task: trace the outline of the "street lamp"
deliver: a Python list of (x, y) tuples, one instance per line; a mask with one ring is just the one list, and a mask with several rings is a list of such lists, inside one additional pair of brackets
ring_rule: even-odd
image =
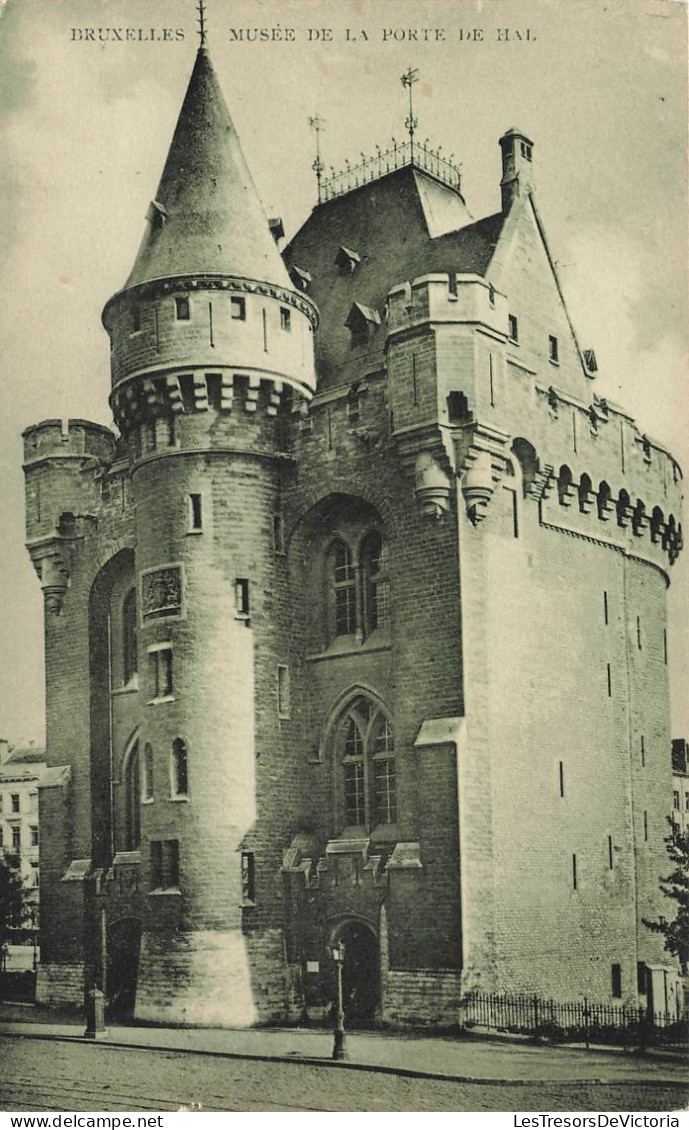
[(343, 994), (342, 973), (345, 949), (344, 943), (340, 941), (331, 947), (331, 956), (335, 963), (336, 975), (336, 1007), (334, 1033), (334, 1041), (332, 1057), (335, 1060), (347, 1060), (347, 1055), (345, 1044)]

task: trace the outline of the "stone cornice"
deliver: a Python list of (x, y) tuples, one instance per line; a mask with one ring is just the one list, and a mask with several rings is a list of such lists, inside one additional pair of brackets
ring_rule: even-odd
[(243, 294), (256, 294), (271, 297), (301, 311), (309, 320), (315, 332), (319, 324), (319, 313), (314, 303), (303, 294), (275, 284), (238, 276), (231, 276), (216, 274), (183, 274), (185, 275), (163, 277), (138, 284), (130, 288), (125, 288), (119, 291), (109, 299), (104, 308), (102, 318), (107, 329), (107, 316), (112, 306), (122, 300), (147, 299), (166, 296), (181, 290), (195, 291), (220, 290)]

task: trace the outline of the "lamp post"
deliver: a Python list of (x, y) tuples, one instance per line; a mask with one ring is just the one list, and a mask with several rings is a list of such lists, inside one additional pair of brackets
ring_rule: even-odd
[(336, 1060), (347, 1060), (347, 1055), (345, 1044), (343, 994), (342, 973), (345, 948), (343, 943), (340, 941), (331, 947), (331, 956), (335, 963), (336, 977), (336, 1006), (333, 1049), (332, 1058)]

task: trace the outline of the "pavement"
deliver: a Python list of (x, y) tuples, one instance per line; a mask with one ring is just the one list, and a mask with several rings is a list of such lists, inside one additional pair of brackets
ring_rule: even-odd
[[(536, 1044), (523, 1038), (426, 1035), (416, 1033), (351, 1031), (346, 1034), (347, 1061), (339, 1066), (410, 1076), (452, 1080), (469, 1083), (480, 1082), (531, 1084), (537, 1081), (576, 1085), (585, 1082), (619, 1083), (632, 1082), (661, 1086), (669, 1084), (689, 1086), (686, 1058), (678, 1054), (651, 1051), (642, 1057), (629, 1050)], [(266, 1061), (332, 1064), (333, 1033), (325, 1029), (299, 1028), (196, 1028), (110, 1025), (106, 1037), (98, 1040), (99, 1047), (137, 1048)], [(0, 1002), (0, 1035), (85, 1043), (83, 1019), (36, 1006)]]

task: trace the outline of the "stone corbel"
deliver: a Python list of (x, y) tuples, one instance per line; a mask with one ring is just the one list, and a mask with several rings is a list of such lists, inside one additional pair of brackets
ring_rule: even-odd
[(579, 508), (582, 513), (588, 513), (592, 510), (597, 497), (594, 491), (579, 490)]
[(393, 434), (404, 473), (414, 476), (414, 493), (424, 515), (433, 518), (439, 518), (449, 510), (453, 486), (454, 471), (452, 442), (447, 439), (446, 432), (433, 423), (403, 429)]
[(415, 497), (421, 508), (423, 514), (429, 517), (440, 518), (449, 508), (451, 489), (451, 482), (450, 478), (430, 452), (421, 452), (417, 455), (415, 467)]
[(507, 447), (510, 438), (507, 434), (477, 422), (463, 428), (456, 448), (458, 473), (461, 477), (461, 486), (468, 518), (474, 525), (478, 525), (486, 515), (489, 504), (496, 488), (504, 476), (508, 460)]
[(538, 502), (548, 497), (552, 491), (555, 480), (553, 465), (546, 465), (533, 473), (528, 484), (525, 488), (525, 496), (533, 499)]
[(70, 564), (69, 543), (64, 539), (56, 536), (37, 543), (29, 544), (28, 549), (43, 591), (45, 611), (55, 615), (61, 612), (65, 594), (69, 584)]

